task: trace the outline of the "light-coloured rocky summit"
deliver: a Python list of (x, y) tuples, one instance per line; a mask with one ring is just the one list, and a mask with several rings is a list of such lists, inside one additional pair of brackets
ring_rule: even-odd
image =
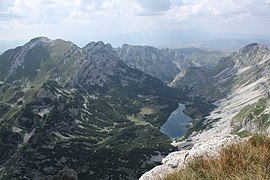
[(238, 143), (245, 140), (236, 135), (226, 134), (227, 135), (215, 136), (209, 137), (202, 141), (195, 144), (194, 145), (190, 150), (181, 150), (174, 152), (171, 153), (162, 160), (162, 165), (156, 167), (142, 175), (139, 180), (158, 180), (163, 179), (169, 174), (175, 172), (180, 169), (185, 167), (186, 163), (190, 161), (196, 157), (200, 156), (209, 157), (213, 157), (217, 156), (220, 150), (225, 147), (232, 144), (237, 143)]

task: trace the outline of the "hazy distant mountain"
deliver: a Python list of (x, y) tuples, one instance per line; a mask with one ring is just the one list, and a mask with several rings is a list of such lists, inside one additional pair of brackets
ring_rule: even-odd
[(20, 40), (16, 40), (18, 41), (0, 41), (0, 54), (1, 54), (5, 51), (12, 48), (22, 44), (26, 41)]
[(236, 51), (240, 48), (247, 45), (255, 42), (260, 44), (264, 44), (270, 46), (270, 38), (269, 40), (265, 39), (212, 39), (214, 40), (210, 40), (197, 43), (193, 44), (192, 43), (188, 44), (183, 44), (183, 46), (192, 46), (208, 50), (214, 50), (227, 51), (231, 52)]
[(165, 47), (172, 48), (177, 48), (194, 47), (206, 49), (211, 50), (221, 50), (234, 51), (246, 45), (254, 42), (266, 44), (270, 44), (270, 37), (265, 35), (248, 34), (230, 33), (216, 33), (198, 30), (192, 29), (183, 30), (185, 29), (178, 29), (168, 30), (162, 29), (164, 30), (155, 30), (132, 33), (121, 34), (105, 37), (99, 37), (103, 39), (108, 42), (113, 42), (112, 44), (117, 47), (122, 45), (128, 43), (132, 45), (148, 45), (157, 47), (161, 48)]
[[(228, 51), (232, 52), (244, 46), (254, 42), (262, 44), (270, 45), (270, 37), (266, 35), (250, 34), (228, 33), (216, 33), (204, 31), (193, 29), (156, 29), (158, 30), (145, 31), (133, 33), (128, 33), (109, 35), (104, 35), (96, 38), (97, 40), (101, 39), (106, 42), (110, 42), (113, 47), (120, 47), (124, 44), (137, 45), (146, 46), (144, 45), (153, 46), (159, 48), (169, 48), (174, 49), (195, 47), (200, 49), (209, 50)], [(17, 41), (0, 41), (0, 53), (2, 53), (8, 49), (21, 45), (28, 40), (19, 40)], [(76, 43), (78, 46), (82, 47), (90, 41), (93, 40), (86, 37), (81, 38), (73, 38), (72, 41)]]

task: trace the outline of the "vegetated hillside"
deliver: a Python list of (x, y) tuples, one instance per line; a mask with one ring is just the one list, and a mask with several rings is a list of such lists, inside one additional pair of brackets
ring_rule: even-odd
[(222, 149), (217, 156), (212, 158), (199, 156), (188, 162), (186, 166), (180, 170), (168, 176), (165, 180), (186, 179), (190, 180), (205, 179), (215, 179), (219, 180), (226, 179), (247, 179), (251, 180), (256, 179), (270, 179), (270, 138), (266, 136), (256, 135), (249, 139), (245, 142), (234, 144)]
[(179, 73), (188, 69), (192, 67), (202, 67), (207, 69), (217, 64), (219, 59), (227, 55), (227, 53), (216, 51), (205, 51), (200, 49), (194, 48), (172, 49), (163, 48), (165, 49), (159, 49), (149, 46), (134, 46), (125, 44), (120, 48), (116, 49), (119, 57), (131, 67), (138, 69), (144, 72), (160, 79), (166, 83), (170, 83), (175, 77)]
[(167, 87), (161, 81), (138, 70), (129, 67), (117, 57), (111, 46), (102, 42), (93, 42), (81, 49), (72, 43), (61, 40), (52, 40), (43, 37), (34, 39), (23, 46), (7, 51), (0, 56), (0, 114), (0, 179), (16, 179), (55, 178), (63, 176), (82, 179), (136, 179), (144, 172), (159, 163), (155, 158), (166, 154), (173, 150), (168, 137), (162, 134), (159, 129), (169, 115), (177, 106), (178, 101), (188, 100), (181, 91)]

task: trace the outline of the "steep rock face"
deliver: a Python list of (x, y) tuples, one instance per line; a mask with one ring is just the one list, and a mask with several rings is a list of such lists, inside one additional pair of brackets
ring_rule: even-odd
[[(148, 78), (144, 75), (146, 74), (136, 73), (136, 70), (130, 68), (118, 57), (116, 53), (113, 49), (110, 44), (106, 44), (106, 45), (102, 42), (91, 42), (83, 48), (84, 62), (81, 69), (76, 73), (71, 83), (76, 85), (81, 84), (87, 84), (103, 86), (105, 82), (106, 83), (110, 83), (114, 82), (115, 84), (115, 79), (118, 79), (123, 86), (127, 85), (128, 81), (136, 80), (138, 84)], [(137, 75), (141, 74), (140, 77)]]
[(108, 77), (113, 75), (119, 70), (118, 68), (122, 62), (121, 61), (116, 55), (112, 48), (110, 44), (105, 45), (103, 42), (91, 42), (83, 48), (84, 59), (85, 59), (81, 69), (78, 71), (74, 78), (73, 83), (76, 84), (82, 83), (97, 84), (102, 86), (104, 82), (106, 82)]
[(120, 58), (124, 60), (129, 66), (140, 70), (144, 72), (160, 79), (164, 81), (165, 82), (170, 82), (180, 70), (179, 69), (172, 61), (174, 54), (168, 51), (163, 51), (153, 47), (147, 46), (137, 46), (123, 45), (122, 48), (118, 49), (117, 51)]
[(219, 52), (210, 52), (201, 50), (196, 48), (174, 49), (158, 49), (153, 47), (147, 46), (139, 46), (123, 45), (122, 47), (117, 49), (118, 56), (131, 67), (138, 69), (144, 72), (160, 79), (164, 82), (170, 83), (180, 71), (190, 69), (188, 68), (205, 67), (210, 67), (216, 64), (217, 60), (226, 54)]

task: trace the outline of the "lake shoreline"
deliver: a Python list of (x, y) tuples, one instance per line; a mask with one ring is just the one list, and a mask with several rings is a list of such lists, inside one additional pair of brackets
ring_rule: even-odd
[(166, 135), (173, 140), (178, 139), (184, 136), (188, 130), (188, 125), (192, 119), (192, 118), (188, 116), (184, 113), (185, 105), (186, 104), (179, 103), (179, 105), (177, 109), (172, 112), (164, 124), (161, 126), (160, 131), (161, 132)]

